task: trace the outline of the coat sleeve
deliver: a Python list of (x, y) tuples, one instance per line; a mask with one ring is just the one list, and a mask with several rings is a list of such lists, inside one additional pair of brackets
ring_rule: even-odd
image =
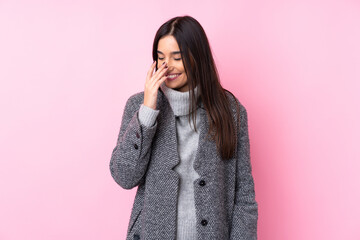
[(235, 202), (234, 206), (230, 236), (230, 240), (256, 240), (257, 238), (258, 205), (255, 199), (254, 181), (252, 174), (252, 169), (250, 157), (250, 147), (248, 131), (248, 125), (247, 112), (244, 106), (240, 105), (240, 128), (238, 133), (237, 152), (237, 166), (236, 185)]
[(110, 163), (110, 171), (115, 182), (125, 189), (131, 189), (140, 184), (145, 178), (151, 151), (151, 144), (157, 128), (157, 121), (151, 126), (146, 126), (140, 123), (139, 118), (139, 110), (140, 104), (134, 103), (134, 102), (131, 96), (127, 101), (124, 111), (116, 145), (112, 152)]

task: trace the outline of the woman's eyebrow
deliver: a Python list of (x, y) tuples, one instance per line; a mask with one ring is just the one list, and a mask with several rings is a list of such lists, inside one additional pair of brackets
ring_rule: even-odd
[[(171, 52), (171, 54), (179, 54), (182, 52), (178, 51), (175, 51)], [(161, 51), (157, 50), (157, 53), (163, 54)]]

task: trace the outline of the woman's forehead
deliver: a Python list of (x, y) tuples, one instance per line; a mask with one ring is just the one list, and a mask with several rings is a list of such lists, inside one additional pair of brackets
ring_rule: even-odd
[(176, 40), (173, 36), (167, 36), (162, 38), (161, 38), (158, 43), (158, 47), (157, 52), (161, 54), (163, 54), (169, 52), (169, 54), (179, 54), (180, 52), (180, 50), (178, 44)]

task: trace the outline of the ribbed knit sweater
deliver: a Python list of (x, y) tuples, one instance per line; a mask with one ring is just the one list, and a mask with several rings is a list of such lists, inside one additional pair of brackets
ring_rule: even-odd
[[(166, 86), (164, 81), (160, 86), (160, 87), (167, 98), (174, 113), (176, 121), (176, 126), (178, 150), (180, 161), (178, 165), (173, 169), (179, 174), (180, 178), (179, 194), (177, 206), (177, 240), (197, 240), (196, 225), (196, 217), (194, 197), (194, 189), (193, 182), (199, 177), (198, 173), (194, 170), (193, 165), (198, 145), (199, 136), (200, 120), (199, 110), (197, 111), (196, 122), (196, 128), (198, 132), (195, 133), (192, 118), (189, 125), (188, 117), (190, 100), (189, 97), (189, 92), (181, 92), (173, 89)], [(140, 124), (147, 126), (153, 126), (155, 122), (160, 110), (155, 110), (142, 104), (141, 104), (138, 115)], [(196, 98), (199, 98), (200, 93), (197, 86), (194, 90)]]

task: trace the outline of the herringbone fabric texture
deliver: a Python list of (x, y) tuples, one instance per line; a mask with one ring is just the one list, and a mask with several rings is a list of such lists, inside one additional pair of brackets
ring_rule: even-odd
[[(157, 107), (160, 111), (154, 125), (149, 127), (140, 124), (138, 117), (139, 109), (144, 99), (144, 92), (140, 92), (130, 96), (126, 103), (122, 118), (118, 139), (110, 160), (110, 170), (113, 178), (123, 189), (131, 189), (138, 186), (128, 226), (127, 240), (138, 239), (176, 239), (177, 202), (179, 191), (179, 174), (173, 169), (179, 164), (179, 156), (177, 150), (175, 117), (170, 105), (163, 92), (159, 89), (157, 103)], [(200, 135), (194, 164), (194, 168), (200, 177), (193, 182), (194, 193), (197, 235), (198, 239), (222, 240), (227, 239), (253, 240), (257, 238), (258, 205), (255, 199), (255, 194), (250, 157), (250, 147), (248, 131), (247, 111), (237, 98), (235, 102), (231, 95), (227, 93), (232, 107), (234, 120), (236, 120), (236, 101), (240, 107), (240, 126), (237, 133), (238, 138), (236, 155), (231, 159), (223, 161), (217, 151), (215, 142), (206, 137), (209, 125), (205, 109), (201, 101), (197, 111), (200, 111)]]

